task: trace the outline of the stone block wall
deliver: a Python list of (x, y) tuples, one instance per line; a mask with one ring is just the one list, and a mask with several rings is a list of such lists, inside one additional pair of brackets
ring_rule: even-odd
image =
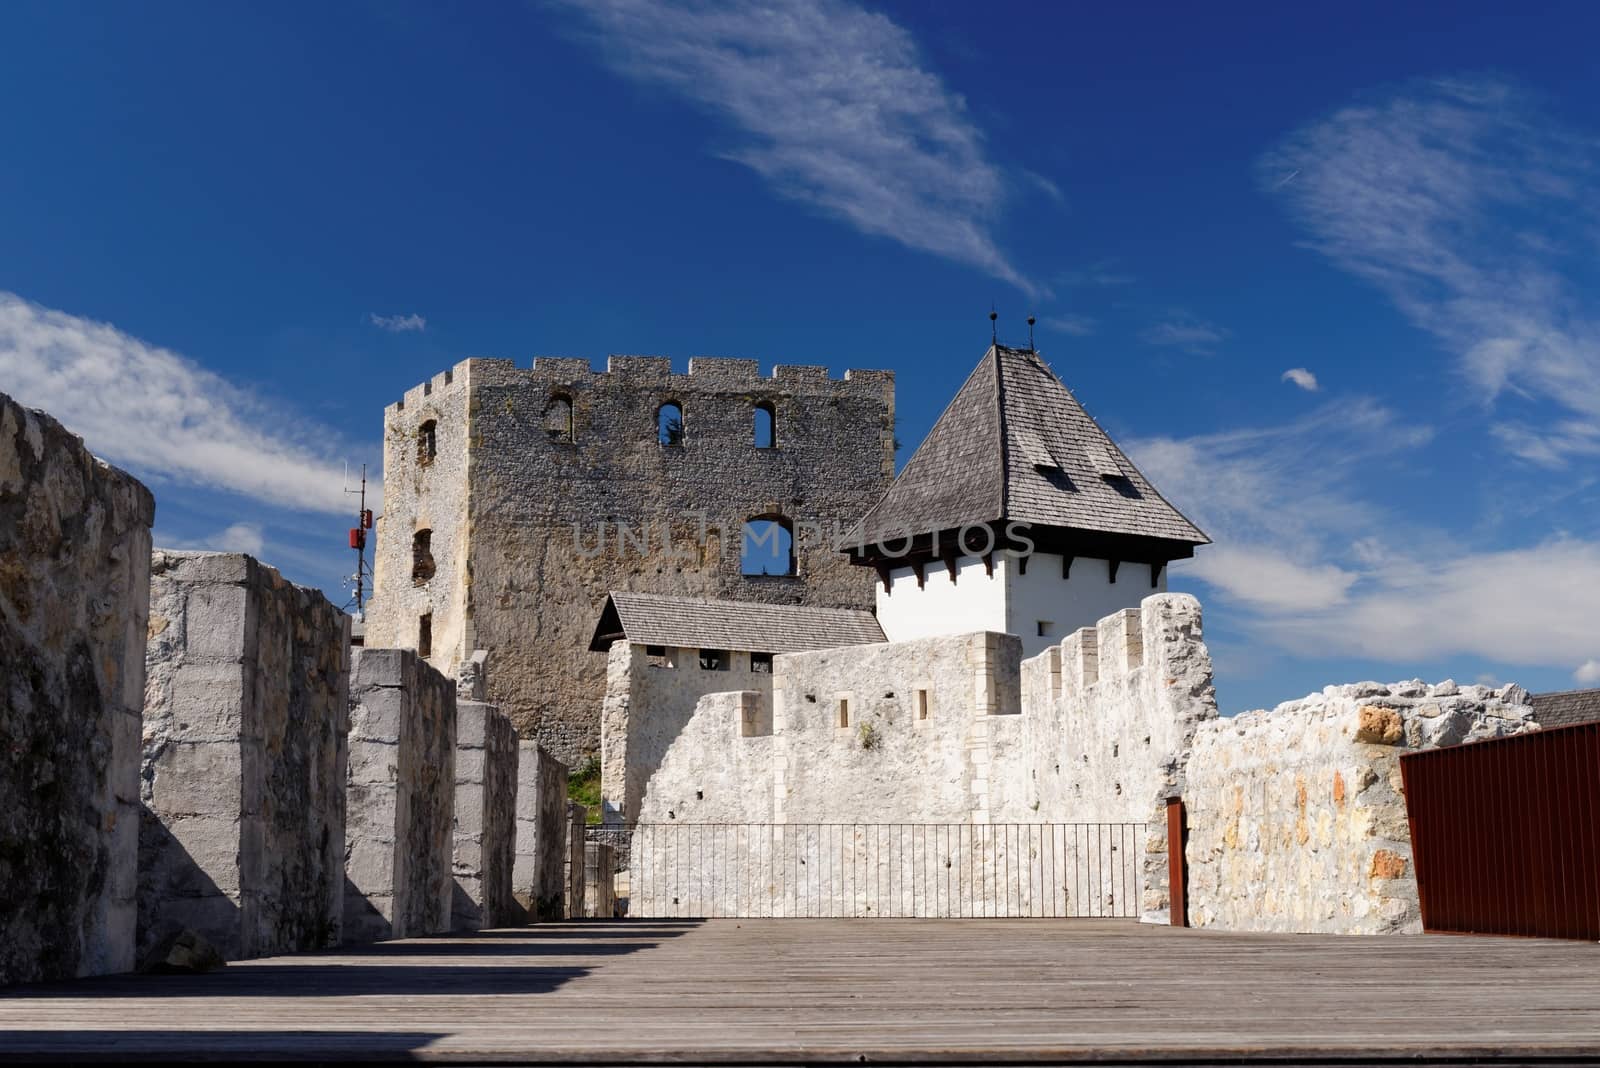
[(453, 830), (457, 718), (455, 681), (435, 670), (410, 650), (366, 648), (351, 651), (349, 780), (345, 861), (344, 940), (357, 942), (418, 936), (446, 931), (450, 928), (453, 894)]
[(1390, 685), (1369, 683), (1331, 687), (1298, 701), (1203, 724), (1196, 732), (1182, 790), (1188, 813), (1189, 914), (1192, 925), (1233, 930), (1369, 934), (1422, 930), (1399, 761), (1404, 752), (1517, 733), (1534, 727), (1527, 694), (1519, 687), (1459, 687), (1449, 681), (1433, 686), (1414, 680)]
[(140, 838), (139, 942), (141, 954), (172, 934), (191, 928), (232, 959), (331, 946), (339, 940), (343, 891), (349, 618), (317, 591), (293, 585), (272, 569), (243, 554), (156, 551), (152, 563), (146, 674), (142, 800), (145, 806)]
[(138, 778), (153, 498), (140, 482), (91, 456), (82, 441), (44, 413), (27, 410), (0, 393), (0, 843), (0, 984), (128, 971), (134, 964), (139, 807)]
[(513, 893), (513, 868), (516, 852), (519, 742), (515, 729), (495, 705), (458, 699), (457, 722), (454, 851), (453, 930), (472, 930), (521, 923), (521, 912)]
[(524, 740), (519, 743), (516, 801), (516, 839), (513, 875), (513, 896), (520, 909), (519, 923), (560, 919), (564, 914), (568, 768), (535, 742)]

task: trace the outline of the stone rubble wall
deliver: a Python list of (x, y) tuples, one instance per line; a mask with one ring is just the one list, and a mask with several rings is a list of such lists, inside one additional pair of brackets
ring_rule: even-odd
[(514, 921), (522, 923), (562, 919), (564, 912), (567, 823), (567, 786), (569, 769), (534, 741), (521, 740), (517, 768), (515, 856), (513, 874), (513, 896), (519, 910)]
[(146, 675), (139, 893), (140, 955), (174, 934), (193, 929), (230, 960), (324, 947), (338, 943), (342, 916), (348, 709), (349, 618), (317, 591), (297, 586), (245, 554), (157, 551), (152, 561)]
[(457, 719), (456, 684), (409, 650), (366, 648), (352, 650), (349, 696), (350, 724), (348, 823), (345, 844), (344, 940), (350, 943), (420, 936), (448, 931), (451, 922), (453, 891), (453, 826)]
[(518, 737), (508, 718), (494, 705), (458, 698), (454, 822), (454, 879), (452, 929), (468, 931), (521, 923), (521, 911), (513, 894), (513, 868), (516, 857), (518, 765), (519, 755)]
[(1406, 752), (1519, 733), (1535, 727), (1527, 693), (1513, 684), (1497, 690), (1445, 682), (1433, 686), (1414, 680), (1387, 685), (1370, 682), (1330, 687), (1300, 700), (1203, 724), (1196, 733), (1182, 791), (1188, 811), (1189, 914), (1192, 925), (1232, 930), (1366, 934), (1421, 931), (1421, 922), (1399, 759)]
[[(860, 370), (832, 379), (825, 368), (780, 366), (767, 376), (755, 360), (695, 358), (684, 375), (663, 358), (617, 356), (599, 373), (584, 359), (538, 358), (530, 369), (492, 358), (467, 360), (413, 390), (385, 412), (384, 507), (377, 538), (375, 595), (367, 637), (373, 645), (413, 646), (420, 614), (433, 613), (434, 663), (449, 671), (474, 649), (488, 649), (495, 664), (488, 697), (510, 715), (517, 729), (575, 768), (599, 748), (605, 661), (587, 650), (598, 609), (611, 589), (867, 609), (873, 602), (871, 571), (851, 565), (831, 544), (834, 527), (846, 532), (880, 497), (894, 476), (893, 375)], [(740, 569), (742, 523), (750, 517), (775, 515), (827, 527), (829, 537), (796, 532), (797, 575), (744, 577)], [(681, 405), (686, 426), (683, 445), (663, 447), (657, 437), (657, 410), (667, 401)], [(423, 581), (412, 578), (411, 537), (421, 528), (431, 528), (436, 571)], [(777, 415), (776, 448), (754, 447), (755, 405), (771, 404)], [(430, 420), (436, 426), (437, 454), (427, 465), (417, 460), (417, 429)], [(570, 400), (572, 434), (552, 433), (548, 412), (556, 399)], [(633, 542), (625, 545), (618, 524), (627, 524)]]
[(129, 475), (94, 458), (79, 439), (43, 412), (27, 410), (0, 393), (0, 842), (0, 985), (126, 971), (134, 965), (139, 804), (140, 714), (142, 709), (153, 498), (147, 489)]

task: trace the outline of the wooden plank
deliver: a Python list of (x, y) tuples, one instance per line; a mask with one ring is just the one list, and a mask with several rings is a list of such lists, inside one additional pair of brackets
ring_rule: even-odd
[(1153, 1059), (1264, 1058), (1574, 1057), (1600, 1050), (1600, 975), (1593, 947), (1578, 943), (1436, 937), (1352, 938), (1231, 934), (1085, 920), (791, 920), (566, 924), (403, 942), (239, 963), (214, 976), (116, 977), (8, 990), (0, 999), (0, 1056), (113, 1060), (221, 1057), (531, 1062), (558, 1060), (781, 1062), (854, 1059), (1071, 1061), (1110, 1056)]

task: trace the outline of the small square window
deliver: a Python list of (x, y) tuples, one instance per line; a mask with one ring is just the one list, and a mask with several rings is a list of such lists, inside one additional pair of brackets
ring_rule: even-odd
[(1041, 637), (1054, 637), (1056, 625), (1053, 621), (1043, 620), (1037, 620), (1037, 635)]
[(773, 653), (753, 652), (750, 655), (750, 668), (753, 673), (760, 673), (771, 674), (773, 669)]
[(646, 655), (652, 657), (666, 657), (666, 650), (665, 646), (659, 645), (646, 645), (645, 650)]
[(710, 671), (725, 671), (729, 669), (729, 654), (727, 650), (701, 649), (699, 653), (699, 663), (701, 670)]

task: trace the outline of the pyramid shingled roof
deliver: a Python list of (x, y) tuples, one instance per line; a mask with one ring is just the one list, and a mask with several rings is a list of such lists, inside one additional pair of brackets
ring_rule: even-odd
[(692, 648), (710, 648), (773, 653), (795, 652), (883, 642), (884, 632), (871, 611), (681, 597), (612, 590), (604, 606), (589, 648), (602, 652), (620, 637), (630, 643)]
[(1016, 521), (1044, 527), (1155, 539), (1192, 546), (1210, 542), (1204, 533), (1159, 494), (1036, 352), (992, 345), (879, 503), (864, 518), (856, 536), (868, 543), (958, 529), (966, 525)]

